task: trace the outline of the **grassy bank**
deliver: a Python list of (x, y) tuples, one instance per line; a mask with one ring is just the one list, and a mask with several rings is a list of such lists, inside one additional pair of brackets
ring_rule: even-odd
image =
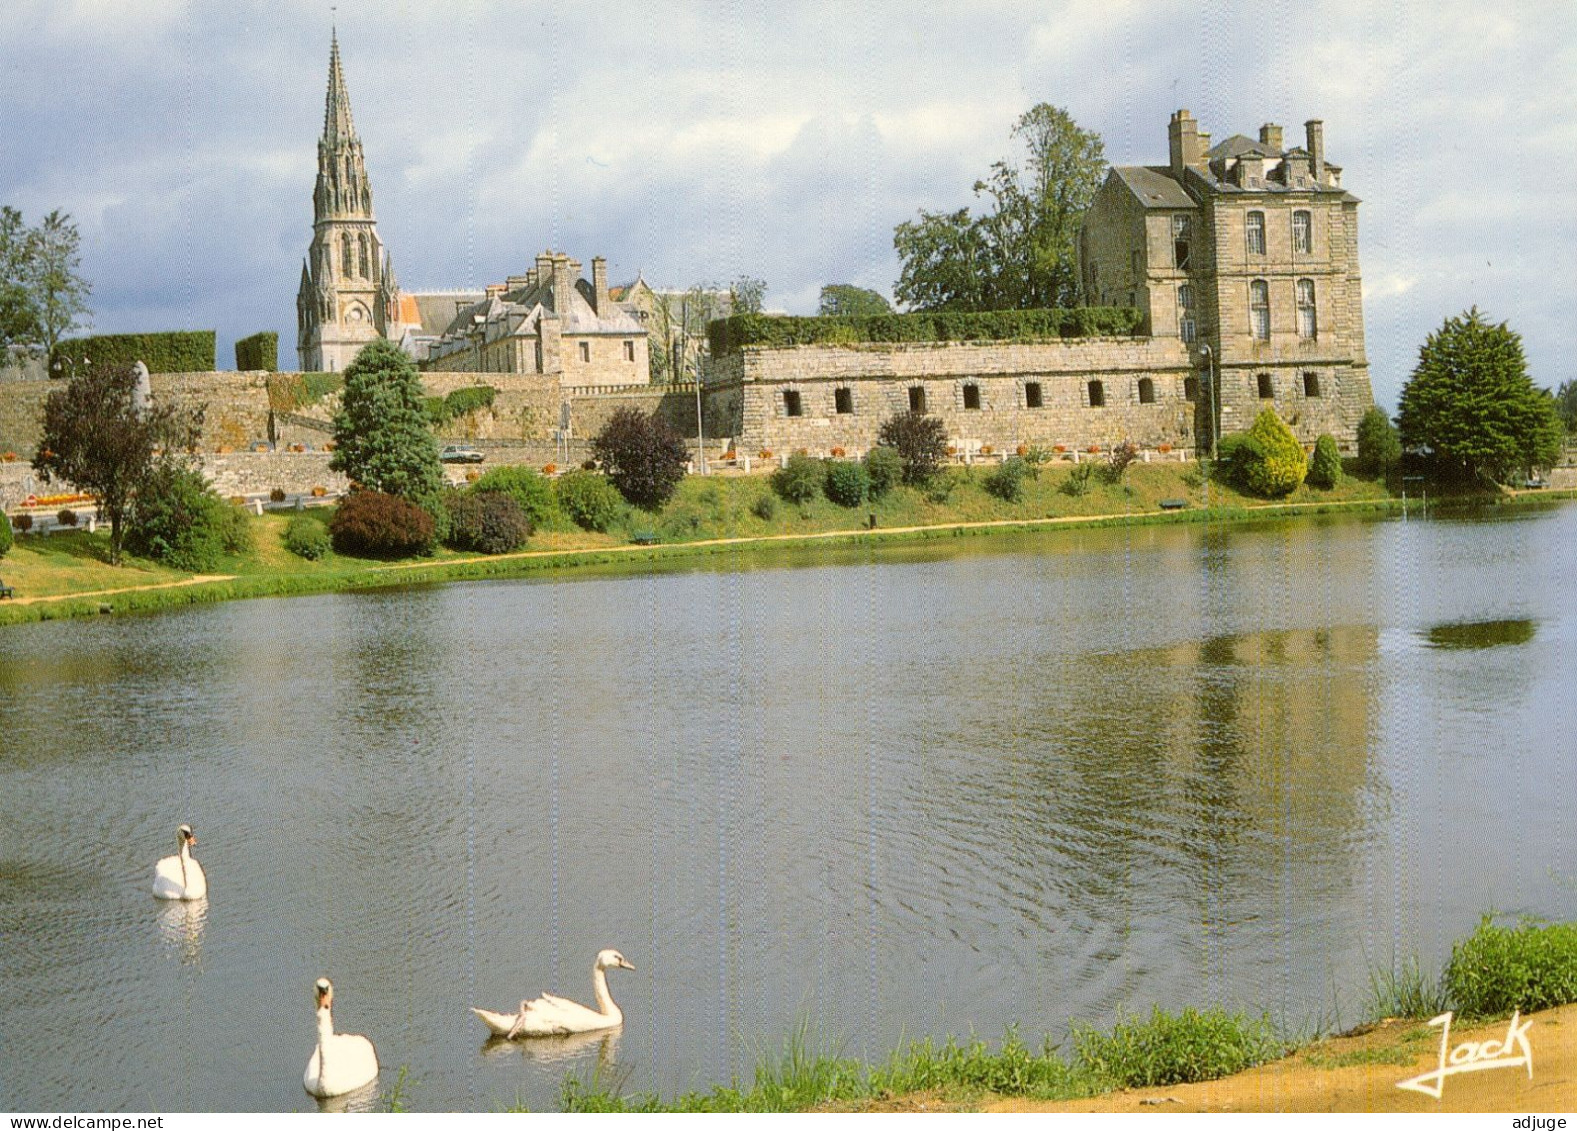
[(1342, 1036), (1298, 1039), (1279, 1034), (1269, 1022), (1219, 1010), (1153, 1011), (1149, 1017), (1119, 1020), (1108, 1032), (1074, 1024), (1063, 1049), (1047, 1039), (1033, 1049), (1012, 1029), (995, 1048), (981, 1040), (912, 1041), (879, 1064), (868, 1066), (816, 1046), (808, 1025), (801, 1025), (778, 1054), (760, 1058), (750, 1084), (734, 1083), (665, 1100), (652, 1094), (624, 1095), (618, 1079), (567, 1077), (560, 1096), (562, 1110), (580, 1112), (718, 1112), (832, 1110), (939, 1110), (976, 1108), (1009, 1098), (1052, 1103), (1103, 1095), (1119, 1090), (1174, 1086), (1222, 1079), (1289, 1055), (1297, 1060), (1288, 1071), (1411, 1065), (1434, 1048), (1440, 1031), (1422, 1023), (1449, 1008), (1465, 1021), (1503, 1018), (1519, 1008), (1524, 1015), (1577, 1000), (1577, 924), (1498, 923), (1486, 915), (1474, 933), (1454, 946), (1450, 960), (1438, 976), (1425, 975), (1416, 960), (1372, 975), (1367, 1020)]
[[(117, 567), (108, 566), (105, 532), (22, 536), (0, 564), (0, 575), (19, 599), (0, 602), (0, 624), (148, 610), (250, 597), (317, 593), (418, 583), (524, 576), (543, 570), (595, 569), (639, 572), (683, 556), (738, 553), (742, 543), (785, 552), (797, 546), (849, 546), (1021, 529), (1162, 522), (1226, 522), (1293, 514), (1395, 509), (1401, 504), (1380, 483), (1349, 477), (1327, 492), (1305, 486), (1276, 504), (1254, 499), (1202, 476), (1198, 464), (1135, 464), (1119, 484), (1093, 476), (1078, 490), (1074, 466), (1066, 463), (1043, 467), (1015, 503), (998, 499), (984, 488), (985, 468), (950, 468), (927, 490), (900, 487), (881, 500), (850, 510), (822, 498), (803, 505), (787, 503), (773, 495), (767, 475), (688, 477), (668, 504), (656, 513), (627, 508), (607, 533), (583, 531), (555, 515), (521, 552), (487, 558), (441, 550), (429, 558), (395, 564), (330, 555), (308, 562), (285, 550), (282, 538), (289, 515), (275, 512), (249, 519), (254, 550), (225, 559), (213, 578), (199, 578), (134, 558)], [(1187, 500), (1184, 510), (1162, 511), (1161, 500)], [(634, 547), (635, 539), (656, 539), (656, 545)], [(326, 522), (325, 509), (307, 512)]]

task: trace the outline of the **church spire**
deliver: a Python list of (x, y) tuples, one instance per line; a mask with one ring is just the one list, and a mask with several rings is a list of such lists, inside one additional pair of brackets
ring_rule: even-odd
[(350, 102), (344, 78), (337, 40), (337, 28), (331, 35), (331, 55), (326, 102), (323, 141), (331, 143), (343, 140), (355, 140), (356, 136), (351, 114)]

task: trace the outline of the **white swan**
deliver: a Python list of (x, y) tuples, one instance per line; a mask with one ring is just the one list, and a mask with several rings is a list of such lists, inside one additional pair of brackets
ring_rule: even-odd
[(339, 1096), (363, 1087), (377, 1078), (379, 1067), (374, 1047), (367, 1037), (356, 1034), (338, 1034), (334, 1032), (332, 1015), (333, 987), (328, 978), (320, 978), (315, 982), (317, 1045), (310, 1058), (303, 1079), (304, 1087), (309, 1094), (319, 1098)]
[(201, 866), (191, 855), (191, 848), (197, 840), (190, 826), (182, 824), (178, 830), (179, 853), (161, 859), (156, 863), (153, 893), (158, 898), (176, 900), (192, 900), (204, 898), (207, 893), (206, 877)]
[(517, 1013), (506, 1014), (476, 1008), (472, 1009), (494, 1035), (508, 1038), (546, 1036), (590, 1032), (622, 1025), (623, 1015), (608, 991), (605, 971), (614, 968), (635, 969), (617, 950), (605, 949), (596, 956), (592, 978), (598, 1009), (593, 1009), (551, 994), (545, 994), (534, 1000), (522, 1001)]

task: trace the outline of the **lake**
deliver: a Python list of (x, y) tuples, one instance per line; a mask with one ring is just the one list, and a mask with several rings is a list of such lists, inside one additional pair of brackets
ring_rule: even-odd
[[(553, 1108), (566, 1073), (615, 1072), (627, 1091), (675, 1092), (746, 1076), (805, 1019), (821, 1048), (876, 1059), (907, 1037), (1051, 1035), (1164, 1006), (1225, 1004), (1303, 1031), (1355, 1024), (1365, 1007), (1370, 969), (1415, 955), (1437, 968), (1485, 910), (1577, 919), (1573, 662), (1577, 628), (1577, 505), (1419, 519), (1329, 519), (1023, 533), (767, 555), (740, 550), (639, 575), (608, 573), (239, 602), (163, 614), (11, 627), (0, 631), (0, 1110), (313, 1110), (300, 1078), (314, 1043), (312, 981), (333, 978), (337, 1027), (372, 1037), (384, 1067), (378, 1089), (351, 1104), (383, 1104), (405, 1065), (404, 1101), (416, 1110)], [(468, 1005), (507, 1010), (545, 990), (590, 1003), (590, 963), (602, 947), (618, 947), (637, 969), (609, 977), (627, 1023), (610, 1038), (490, 1044)], [(152, 868), (184, 821), (195, 826), (211, 896), (190, 907), (151, 898)]]

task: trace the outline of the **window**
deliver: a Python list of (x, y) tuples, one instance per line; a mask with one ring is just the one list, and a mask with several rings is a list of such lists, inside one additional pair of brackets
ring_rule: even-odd
[(1250, 286), (1250, 308), (1252, 337), (1257, 340), (1268, 341), (1270, 337), (1270, 312), (1268, 294), (1268, 284), (1263, 280), (1254, 280)]
[(1321, 396), (1321, 392), (1318, 374), (1314, 372), (1303, 372), (1303, 378), (1304, 396), (1311, 398), (1317, 398)]
[(1189, 265), (1191, 246), (1191, 218), (1185, 215), (1175, 215), (1172, 219), (1172, 231), (1174, 247), (1174, 266), (1179, 269), (1186, 269)]
[(1185, 400), (1192, 402), (1197, 401), (1199, 393), (1200, 383), (1197, 377), (1190, 376), (1184, 378), (1184, 383), (1183, 387)]
[(1140, 404), (1155, 404), (1154, 382), (1151, 378), (1145, 377), (1138, 380), (1138, 395)]
[(1312, 250), (1312, 235), (1311, 212), (1301, 210), (1293, 212), (1292, 221), (1293, 247), (1294, 252), (1300, 254), (1310, 254)]
[(981, 406), (979, 385), (971, 383), (963, 385), (963, 407), (967, 410), (979, 410)]
[(1247, 252), (1252, 255), (1264, 255), (1266, 250), (1265, 239), (1265, 217), (1262, 211), (1249, 211), (1247, 215), (1246, 230)]
[(924, 387), (919, 386), (912, 386), (908, 388), (909, 411), (922, 413), (926, 412), (926, 400)]
[(1043, 406), (1042, 387), (1039, 382), (1027, 382), (1024, 386), (1025, 405), (1029, 408), (1039, 408)]
[(1102, 382), (1098, 380), (1093, 380), (1088, 383), (1088, 394), (1090, 407), (1104, 407), (1104, 391)]
[(351, 277), (353, 273), (353, 258), (354, 254), (352, 237), (348, 234), (344, 238), (342, 244), (342, 275), (347, 278)]
[(784, 390), (783, 397), (786, 416), (797, 417), (802, 415), (802, 404), (800, 391), (795, 390)]
[(1317, 335), (1316, 330), (1316, 320), (1315, 285), (1312, 279), (1299, 279), (1296, 286), (1297, 315), (1299, 338), (1315, 339)]
[(535, 343), (535, 358), (536, 372), (540, 373), (544, 372), (543, 346), (540, 340)]
[(359, 236), (359, 253), (360, 278), (371, 278), (368, 236), (364, 233)]
[(1261, 373), (1257, 375), (1258, 396), (1262, 399), (1272, 399), (1274, 396), (1274, 388), (1272, 376), (1268, 373)]
[(578, 344), (580, 359), (581, 363), (589, 363), (590, 359), (590, 349), (589, 342), (583, 341)]
[(635, 360), (635, 342), (627, 340), (623, 343), (624, 357), (627, 362), (633, 363)]
[(1178, 302), (1179, 336), (1183, 342), (1192, 342), (1195, 338), (1195, 324), (1192, 288), (1190, 284), (1181, 284), (1178, 289)]
[(852, 414), (854, 410), (853, 403), (852, 390), (848, 388), (837, 388), (834, 393), (835, 409), (836, 414)]

